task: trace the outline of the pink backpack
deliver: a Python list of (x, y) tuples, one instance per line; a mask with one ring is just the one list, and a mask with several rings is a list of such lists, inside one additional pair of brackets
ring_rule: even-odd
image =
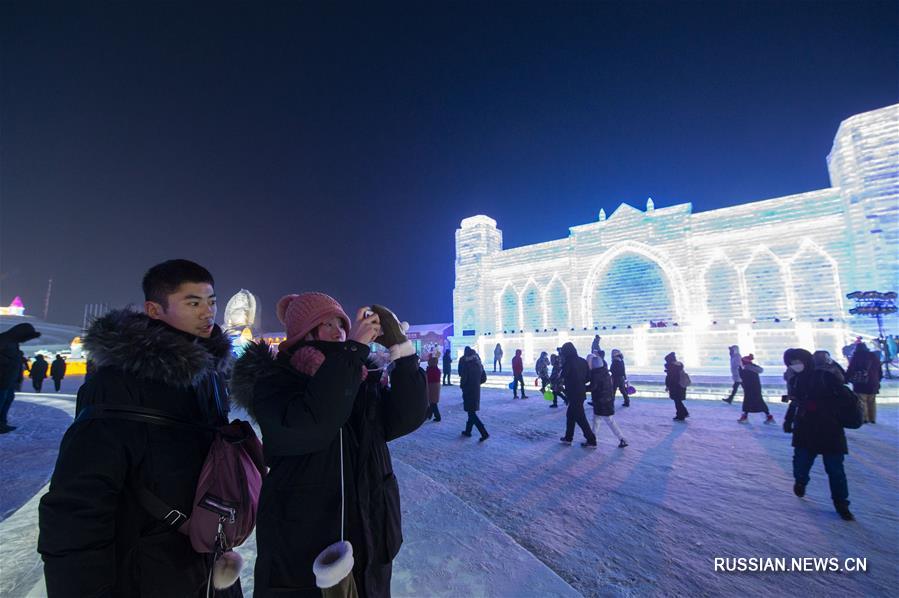
[(243, 543), (254, 529), (262, 479), (266, 471), (261, 443), (248, 422), (239, 420), (216, 427), (181, 420), (161, 411), (132, 405), (93, 405), (82, 409), (75, 421), (91, 419), (122, 419), (184, 429), (188, 431), (213, 432), (215, 436), (198, 478), (191, 517), (166, 504), (143, 486), (135, 485), (133, 489), (142, 507), (154, 517), (188, 536), (195, 551), (220, 555)]

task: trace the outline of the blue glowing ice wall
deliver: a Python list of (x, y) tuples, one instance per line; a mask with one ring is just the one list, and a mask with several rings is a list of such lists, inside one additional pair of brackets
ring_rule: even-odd
[(502, 234), (493, 219), (482, 215), (464, 219), (456, 233), (456, 278), (454, 292), (454, 347), (476, 346), (483, 356), (499, 341), (508, 353), (520, 347), (527, 363), (532, 364), (541, 350), (551, 351), (570, 339), (581, 352), (588, 350), (594, 334), (601, 334), (603, 347), (623, 349), (632, 368), (659, 370), (665, 353), (673, 350), (691, 367), (725, 367), (728, 346), (735, 343), (763, 364), (777, 365), (786, 347), (824, 348), (835, 354), (856, 333), (874, 334), (873, 321), (849, 316), (845, 294), (853, 290), (897, 290), (899, 235), (897, 208), (899, 204), (899, 104), (848, 118), (840, 125), (828, 160), (831, 188), (694, 214), (690, 203), (655, 209), (651, 198), (643, 211), (622, 203), (608, 218), (602, 209), (596, 222), (572, 227), (567, 238), (503, 251)]

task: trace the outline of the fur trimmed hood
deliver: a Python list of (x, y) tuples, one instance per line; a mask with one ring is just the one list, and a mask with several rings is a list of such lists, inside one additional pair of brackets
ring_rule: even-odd
[(243, 408), (255, 421), (254, 404), (254, 389), (257, 378), (263, 374), (277, 367), (276, 355), (269, 344), (263, 341), (246, 343), (242, 354), (235, 364), (230, 382), (230, 397), (232, 401)]
[(217, 373), (226, 378), (233, 363), (232, 346), (217, 324), (210, 339), (203, 339), (178, 331), (159, 321), (149, 318), (146, 314), (127, 309), (112, 311), (95, 321), (84, 335), (84, 346), (96, 368), (115, 367), (139, 379), (157, 380), (174, 387), (185, 388), (196, 386), (211, 373)]

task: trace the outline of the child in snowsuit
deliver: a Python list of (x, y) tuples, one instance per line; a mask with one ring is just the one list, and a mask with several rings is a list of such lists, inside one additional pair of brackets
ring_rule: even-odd
[(428, 393), (429, 407), (427, 417), (428, 421), (432, 419), (435, 423), (441, 421), (441, 415), (439, 411), (438, 405), (440, 397), (441, 377), (441, 371), (438, 367), (438, 356), (431, 355), (427, 362), (426, 377), (428, 388)]
[(604, 361), (605, 351), (599, 350), (598, 359), (592, 360), (590, 374), (590, 389), (594, 411), (592, 431), (596, 434), (599, 420), (603, 420), (619, 440), (618, 448), (624, 448), (628, 445), (614, 419), (614, 393), (612, 379)]
[(759, 374), (763, 372), (763, 368), (753, 363), (754, 356), (751, 354), (741, 358), (741, 367), (739, 371), (744, 393), (744, 398), (742, 408), (743, 413), (738, 421), (740, 423), (747, 423), (748, 419), (748, 413), (764, 412), (766, 415), (766, 419), (764, 423), (769, 424), (777, 423), (770, 413), (769, 409), (762, 395), (761, 384)]

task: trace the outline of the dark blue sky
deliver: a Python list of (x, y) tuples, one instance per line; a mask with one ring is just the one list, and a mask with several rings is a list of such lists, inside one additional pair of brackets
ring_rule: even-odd
[(335, 3), (148, 4), (87, 2), (75, 7), (6, 2), (0, 6), (0, 303), (18, 294), (39, 315), (48, 278), (55, 279), (49, 320), (79, 324), (85, 302), (140, 302), (140, 277), (149, 265), (174, 256), (192, 258), (211, 268), (223, 299), (243, 286), (262, 296), (266, 329), (277, 328), (272, 305), (283, 293), (307, 290), (332, 292), (350, 310), (366, 302), (384, 302), (412, 322), (450, 321), (455, 231), (461, 218), (482, 212), (496, 219), (508, 248), (567, 236), (569, 226), (593, 221), (601, 207), (609, 213), (622, 201), (641, 207), (651, 195), (658, 207), (689, 201), (696, 212), (829, 186), (825, 158), (842, 118), (897, 102), (899, 95), (899, 2), (752, 2), (460, 3), (391, 4), (374, 9)]

